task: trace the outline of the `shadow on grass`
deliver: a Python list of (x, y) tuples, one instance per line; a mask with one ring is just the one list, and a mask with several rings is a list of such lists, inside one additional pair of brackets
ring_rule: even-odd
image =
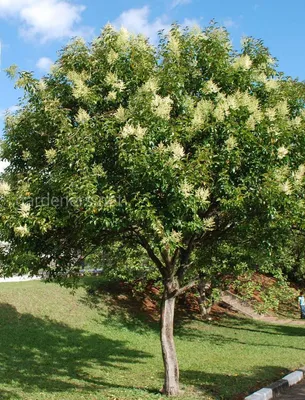
[(17, 395), (17, 394), (12, 391), (8, 391), (1, 389), (0, 390), (0, 399), (3, 400), (21, 400), (21, 397)]
[(86, 295), (80, 301), (89, 307), (97, 309), (101, 315), (105, 318), (103, 322), (105, 325), (124, 328), (134, 332), (143, 333), (149, 331), (159, 332), (159, 304), (160, 300), (159, 296), (151, 292), (149, 294), (145, 293), (137, 292), (133, 289), (131, 285), (126, 284), (116, 281), (106, 281), (101, 277), (97, 278), (87, 277), (81, 280), (86, 291)]
[(200, 371), (189, 370), (185, 371), (181, 371), (181, 382), (186, 385), (190, 385), (194, 388), (194, 392), (200, 397), (206, 395), (212, 396), (214, 399), (229, 400), (243, 400), (246, 396), (263, 387), (266, 387), (280, 377), (289, 372), (288, 370), (280, 367), (272, 366), (268, 366), (260, 368), (256, 368), (251, 375), (239, 375), (211, 374)]
[[(133, 331), (159, 331), (159, 312), (160, 294), (135, 294), (129, 286), (123, 286), (118, 282), (112, 282), (104, 281), (103, 278), (88, 278), (84, 280), (84, 286), (88, 295), (82, 298), (82, 302), (91, 307), (97, 308), (101, 314), (107, 317), (105, 323), (111, 325), (118, 326), (122, 326)], [(221, 314), (213, 314), (216, 319), (211, 325), (228, 329), (271, 335), (300, 336), (305, 336), (305, 326), (282, 325), (254, 320), (250, 320), (246, 318), (232, 315)], [(196, 320), (198, 324), (204, 326), (210, 324), (201, 319), (199, 314), (191, 313), (185, 309), (184, 305), (178, 298), (175, 314), (175, 330), (176, 336), (182, 336), (191, 338), (198, 335), (198, 332), (188, 329), (187, 325), (192, 320)]]
[[(7, 400), (19, 399), (20, 387), (23, 393), (41, 392), (46, 393), (76, 392), (83, 396), (91, 392), (107, 390), (118, 389), (134, 390), (134, 387), (126, 385), (118, 379), (119, 371), (125, 371), (127, 376), (131, 364), (149, 362), (150, 354), (132, 349), (123, 341), (111, 339), (79, 329), (71, 328), (65, 324), (46, 319), (37, 318), (29, 314), (21, 314), (9, 304), (0, 304), (0, 399)], [(278, 367), (264, 367), (253, 371), (249, 376), (241, 375), (237, 376), (193, 370), (181, 370), (181, 383), (193, 387), (196, 396), (211, 395), (216, 399), (238, 399), (236, 393), (248, 393), (275, 379), (279, 378), (288, 371)], [(109, 323), (118, 324), (132, 330), (159, 330), (158, 322), (149, 318), (144, 311), (140, 313), (138, 303), (130, 309), (127, 296), (114, 306), (119, 310), (123, 301), (126, 306), (115, 316), (110, 308)], [(267, 325), (237, 318), (223, 319), (213, 325), (229, 329), (242, 329), (255, 333), (279, 334), (280, 330), (282, 335), (304, 336), (304, 327)], [(200, 345), (200, 341), (210, 341), (212, 345), (219, 344), (244, 343), (238, 339), (226, 337), (226, 334), (217, 334), (205, 329), (209, 323), (196, 320), (196, 325), (189, 330), (187, 324), (179, 321), (175, 336), (190, 342), (198, 338), (196, 346)], [(103, 308), (104, 294), (96, 296), (92, 296), (103, 313), (108, 312)], [(156, 388), (145, 388), (146, 393), (156, 394)], [(139, 393), (137, 398), (142, 398), (143, 392)], [(189, 391), (193, 388), (187, 388), (187, 394), (189, 399)], [(253, 342), (244, 344), (257, 345)], [(271, 348), (277, 343), (270, 343)], [(160, 378), (162, 369), (160, 364)]]
[[(231, 344), (237, 344), (243, 347), (280, 348), (277, 352), (293, 350), (305, 350), (301, 342), (299, 347), (289, 341), (279, 342), (279, 336), (286, 337), (298, 337), (303, 338), (305, 334), (305, 326), (279, 325), (232, 316), (228, 317), (225, 313), (215, 321), (211, 322), (196, 320), (191, 324), (187, 314), (178, 312), (175, 324), (175, 337), (188, 342), (194, 342), (196, 346), (200, 346), (200, 342), (208, 342), (211, 346), (227, 346), (227, 354), (229, 354)], [(124, 292), (119, 286), (113, 287), (97, 282), (92, 286), (92, 282), (86, 287), (90, 298), (83, 298), (84, 302), (92, 307), (97, 307), (105, 318), (105, 324), (124, 327), (132, 331), (159, 332), (159, 322), (143, 309), (143, 299), (134, 297), (130, 291)], [(236, 376), (216, 373), (209, 374), (203, 371), (181, 370), (181, 380), (182, 384), (194, 387), (194, 395), (201, 397), (205, 394), (217, 399), (244, 399), (237, 393), (247, 394), (260, 388), (265, 384), (269, 384), (273, 381), (281, 378), (288, 370), (284, 368), (275, 366), (268, 366), (255, 369), (248, 375), (240, 375)], [(235, 335), (234, 330), (238, 333), (240, 331), (249, 333), (249, 335), (243, 334)], [(160, 372), (162, 367), (160, 364)]]
[[(258, 321), (250, 320), (231, 316), (230, 318), (225, 317), (220, 321), (209, 322), (203, 321), (197, 321), (196, 329), (189, 329), (189, 324), (183, 324), (179, 325), (175, 336), (181, 339), (185, 338), (187, 340), (197, 342), (200, 340), (211, 343), (210, 345), (224, 347), (233, 343), (246, 346), (274, 348), (281, 348), (284, 350), (296, 350), (305, 351), (305, 346), (302, 345), (305, 334), (305, 326), (296, 326), (269, 324)], [(286, 341), (281, 344), (281, 338), (294, 337), (302, 339), (301, 346), (290, 345), (291, 341)], [(222, 332), (217, 334), (210, 330), (211, 327), (218, 328), (222, 328)], [(240, 331), (248, 332), (250, 335), (239, 335)], [(231, 335), (236, 333), (238, 334), (235, 338)], [(271, 337), (274, 335), (276, 336), (276, 341)], [(226, 330), (233, 331), (230, 335)]]
[[(128, 370), (132, 363), (142, 363), (151, 356), (147, 353), (133, 349), (127, 348), (123, 341), (109, 339), (101, 335), (89, 333), (80, 329), (75, 329), (61, 323), (46, 319), (37, 318), (29, 314), (19, 314), (15, 308), (8, 304), (0, 304), (0, 380), (1, 384), (0, 399), (18, 399), (18, 395), (8, 390), (13, 390), (18, 387), (22, 389), (22, 393), (40, 391), (52, 393), (77, 390), (83, 393), (89, 392), (106, 387), (112, 387), (111, 376), (115, 377), (117, 373), (108, 374), (109, 370)], [(93, 367), (98, 375), (92, 376)]]
[[(305, 336), (305, 324), (297, 326), (293, 325), (272, 323), (253, 320), (249, 320), (244, 318), (231, 317), (229, 318), (223, 318), (220, 322), (216, 322), (215, 325), (225, 328), (230, 329), (236, 329), (251, 332), (263, 333), (268, 335), (272, 335), (298, 336)], [(249, 326), (251, 323), (251, 327)]]

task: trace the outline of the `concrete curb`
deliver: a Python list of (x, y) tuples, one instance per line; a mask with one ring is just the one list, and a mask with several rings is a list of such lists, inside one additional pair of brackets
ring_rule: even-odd
[(286, 389), (294, 385), (299, 382), (304, 378), (305, 374), (305, 366), (285, 376), (281, 379), (273, 383), (267, 387), (261, 389), (246, 397), (244, 400), (268, 400), (273, 399), (277, 397)]

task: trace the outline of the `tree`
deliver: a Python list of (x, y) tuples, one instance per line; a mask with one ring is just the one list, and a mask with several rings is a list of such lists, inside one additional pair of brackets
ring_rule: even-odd
[[(272, 232), (290, 226), (295, 217), (304, 211), (303, 188), (305, 168), (304, 99), (303, 85), (277, 72), (275, 62), (261, 41), (245, 37), (240, 52), (234, 51), (226, 30), (213, 24), (204, 30), (196, 28), (182, 30), (174, 25), (168, 34), (161, 34), (158, 47), (151, 45), (145, 37), (131, 35), (124, 28), (117, 32), (108, 24), (92, 45), (87, 45), (80, 39), (76, 39), (62, 50), (50, 74), (38, 81), (29, 72), (20, 72), (15, 85), (24, 89), (25, 94), (16, 113), (6, 117), (3, 157), (11, 163), (1, 187), (1, 238), (10, 243), (10, 252), (6, 257), (6, 274), (28, 270), (35, 274), (39, 268), (47, 269), (53, 277), (77, 270), (82, 257), (107, 243), (118, 241), (134, 248), (143, 247), (163, 280), (164, 289), (161, 311), (161, 343), (165, 372), (163, 392), (171, 396), (179, 393), (179, 372), (173, 334), (175, 301), (177, 297), (193, 286), (198, 273), (198, 251), (208, 251), (218, 241), (247, 231), (250, 226), (258, 239), (265, 228)], [(13, 75), (15, 67), (7, 72)]]

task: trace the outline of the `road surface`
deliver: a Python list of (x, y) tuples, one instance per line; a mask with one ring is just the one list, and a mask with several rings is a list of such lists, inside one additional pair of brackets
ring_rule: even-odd
[(305, 398), (305, 380), (304, 378), (301, 382), (295, 385), (288, 389), (280, 396), (275, 399), (279, 400), (304, 400)]

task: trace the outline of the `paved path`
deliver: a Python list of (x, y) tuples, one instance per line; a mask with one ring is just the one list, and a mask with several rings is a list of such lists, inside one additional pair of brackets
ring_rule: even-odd
[(305, 398), (305, 380), (304, 378), (301, 382), (295, 385), (288, 389), (280, 396), (275, 399), (279, 400), (304, 400)]
[(18, 282), (28, 281), (35, 280), (39, 280), (42, 278), (38, 276), (31, 277), (28, 275), (23, 275), (21, 276), (15, 276), (8, 278), (0, 278), (0, 283)]
[(268, 315), (261, 315), (255, 312), (252, 307), (249, 303), (238, 296), (229, 291), (223, 291), (222, 293), (221, 300), (230, 305), (234, 309), (239, 312), (255, 320), (263, 321), (263, 322), (276, 324), (281, 325), (305, 325), (305, 319), (282, 319), (274, 316)]

